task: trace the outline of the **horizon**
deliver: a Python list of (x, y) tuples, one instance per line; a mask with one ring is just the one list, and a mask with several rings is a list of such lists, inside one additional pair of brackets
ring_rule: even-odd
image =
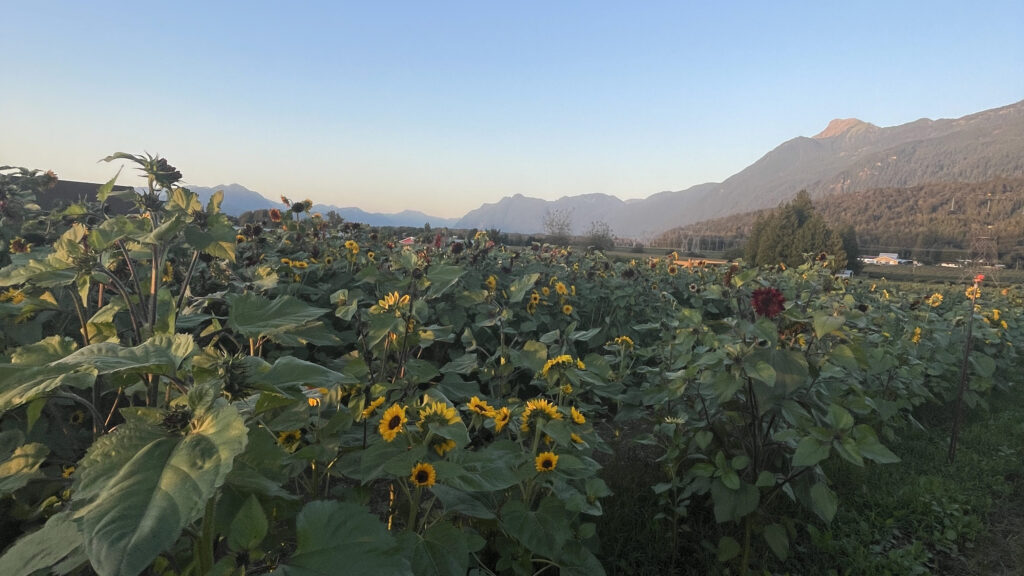
[[(981, 10), (952, 2), (889, 4), (878, 2), (835, 8), (790, 2), (771, 5), (688, 7), (664, 1), (631, 9), (612, 3), (489, 5), (457, 3), (439, 7), (408, 3), (397, 9), (355, 4), (317, 3), (296, 8), (267, 2), (247, 3), (245, 11), (190, 2), (171, 9), (111, 2), (100, 5), (57, 2), (7, 7), (12, 25), (0, 39), (0, 57), (9, 70), (24, 70), (16, 87), (0, 92), (0, 164), (54, 170), (62, 179), (107, 182), (122, 164), (96, 161), (117, 151), (160, 154), (183, 173), (186, 185), (209, 187), (235, 182), (272, 200), (281, 195), (384, 214), (412, 210), (449, 219), (516, 194), (548, 200), (597, 192), (630, 200), (727, 179), (787, 140), (819, 133), (834, 119), (855, 118), (883, 128), (924, 119), (957, 118), (1024, 99), (1024, 40), (1014, 28), (1024, 17), (1024, 4), (992, 1)], [(133, 170), (124, 170), (118, 184), (138, 185)]]

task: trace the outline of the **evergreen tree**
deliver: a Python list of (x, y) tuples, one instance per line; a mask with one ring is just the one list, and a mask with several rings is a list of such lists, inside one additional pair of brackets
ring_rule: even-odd
[[(844, 239), (825, 224), (824, 220), (814, 212), (813, 204), (808, 193), (802, 189), (791, 202), (785, 204), (768, 214), (759, 215), (753, 226), (745, 250), (745, 256), (751, 263), (758, 265), (783, 263), (793, 266), (803, 263), (807, 257), (825, 253), (834, 257), (834, 265), (838, 270), (847, 267), (848, 254), (845, 248)], [(851, 247), (855, 247), (855, 235)]]

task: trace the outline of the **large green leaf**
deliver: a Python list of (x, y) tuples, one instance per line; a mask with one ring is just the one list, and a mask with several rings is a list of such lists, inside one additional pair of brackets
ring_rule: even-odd
[(818, 482), (813, 485), (810, 490), (811, 502), (813, 511), (827, 523), (830, 523), (834, 517), (838, 506), (838, 499), (835, 493), (823, 482)]
[[(100, 466), (102, 474), (92, 475), (84, 483), (89, 489), (75, 495), (74, 501), (83, 505), (74, 515), (83, 537), (85, 550), (94, 569), (102, 576), (133, 576), (143, 571), (157, 555), (172, 546), (186, 526), (201, 516), (205, 504), (215, 493), (231, 469), (234, 457), (243, 451), (247, 438), (247, 429), (236, 409), (219, 400), (215, 407), (196, 416), (186, 428), (187, 434), (181, 437), (168, 432), (158, 435), (141, 424), (111, 433), (112, 439), (98, 449), (118, 459), (122, 451), (136, 450), (140, 443), (135, 434), (151, 440), (140, 449), (130, 452), (123, 466)], [(82, 463), (83, 475), (98, 458), (87, 456)]]
[(333, 501), (315, 501), (307, 504), (297, 516), (297, 547), (293, 555), (278, 567), (273, 574), (280, 576), (332, 576), (338, 574), (361, 574), (385, 576), (413, 575), (408, 559), (401, 555), (394, 539), (382, 523), (361, 506), (352, 503)]
[(82, 348), (64, 358), (53, 363), (54, 366), (77, 367), (93, 367), (101, 374), (126, 373), (151, 373), (174, 374), (185, 360), (194, 354), (197, 349), (191, 336), (186, 334), (167, 335), (159, 333), (137, 347), (125, 347), (113, 342), (102, 342)]
[(530, 509), (521, 500), (513, 499), (507, 502), (501, 509), (501, 525), (506, 532), (533, 552), (550, 558), (558, 555), (561, 548), (573, 534), (570, 524), (570, 518), (562, 503), (554, 496), (546, 496), (540, 503), (536, 511)]
[(430, 283), (429, 289), (426, 295), (426, 299), (432, 299), (441, 295), (449, 288), (457, 282), (464, 272), (463, 268), (458, 266), (442, 265), (432, 266), (426, 278)]
[(467, 533), (447, 522), (440, 522), (425, 530), (422, 536), (415, 533), (405, 533), (400, 540), (403, 547), (411, 548), (412, 564), (413, 573), (417, 576), (465, 576), (469, 566), (469, 547), (467, 541)]
[(202, 229), (192, 224), (184, 229), (185, 241), (194, 248), (216, 258), (221, 258), (235, 262), (236, 233), (234, 228), (223, 214), (216, 214), (208, 217), (206, 228)]
[(225, 297), (231, 307), (227, 325), (247, 338), (254, 338), (280, 331), (298, 328), (305, 324), (314, 320), (330, 311), (328, 310), (311, 306), (291, 296), (280, 296), (272, 300), (255, 294), (248, 293), (239, 295), (231, 294)]
[(35, 367), (27, 367), (17, 364), (0, 364), (0, 414), (10, 409), (21, 405), (63, 386), (75, 388), (86, 388), (95, 382), (96, 372), (90, 368), (75, 372), (70, 371), (65, 367), (51, 365)]
[(292, 356), (282, 356), (276, 360), (274, 364), (254, 374), (250, 373), (248, 380), (254, 384), (272, 385), (281, 388), (300, 385), (311, 387), (330, 387), (345, 384), (352, 384), (357, 383), (358, 379), (342, 373), (331, 370), (323, 366), (296, 358)]
[(828, 458), (832, 446), (828, 443), (823, 443), (811, 436), (807, 436), (800, 441), (793, 455), (792, 462), (792, 466), (815, 466), (820, 462)]
[(45, 460), (50, 451), (46, 445), (38, 443), (20, 444), (23, 439), (21, 432), (17, 430), (10, 430), (0, 433), (0, 497), (6, 496), (23, 487), (31, 480), (42, 476), (39, 468)]
[(69, 512), (61, 512), (49, 518), (42, 528), (20, 538), (0, 558), (0, 574), (7, 576), (30, 576), (64, 561), (81, 547), (82, 538)]
[(513, 304), (521, 302), (528, 290), (536, 283), (540, 276), (540, 273), (532, 273), (523, 276), (511, 284), (508, 290), (509, 298), (509, 302)]

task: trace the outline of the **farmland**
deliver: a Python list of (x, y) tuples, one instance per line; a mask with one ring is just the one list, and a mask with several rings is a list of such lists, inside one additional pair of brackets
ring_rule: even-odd
[[(1018, 398), (1021, 291), (980, 278), (937, 284), (836, 280), (829, 255), (812, 255), (802, 266), (677, 266), (673, 255), (609, 258), (597, 251), (543, 244), (506, 248), (477, 231), (461, 243), (425, 230), (408, 245), (380, 230), (311, 213), (309, 202), (285, 198), (266, 220), (237, 227), (220, 211), (218, 194), (205, 205), (178, 183), (182, 175), (163, 159), (117, 153), (109, 159), (144, 171), (150, 190), (114, 192), (112, 179), (98, 194), (133, 203), (132, 214), (112, 216), (95, 204), (47, 214), (33, 209), (33, 197), (48, 186), (46, 173), (4, 172), (3, 267), (0, 271), (0, 311), (5, 327), (0, 345), (0, 574), (31, 574), (41, 570), (75, 574), (326, 574), (468, 574), (819, 573), (846, 565), (881, 573), (979, 561), (964, 552), (983, 532), (980, 510), (1020, 472), (1018, 447), (985, 439), (1021, 434), (1008, 405)], [(903, 530), (900, 517), (866, 514), (870, 506), (911, 509), (906, 517), (938, 524)], [(961, 502), (930, 500), (968, 486)], [(869, 557), (856, 558), (860, 546), (875, 546)]]

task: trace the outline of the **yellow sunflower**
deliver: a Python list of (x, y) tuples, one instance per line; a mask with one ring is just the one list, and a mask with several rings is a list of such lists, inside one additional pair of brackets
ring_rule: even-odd
[(568, 304), (564, 304), (562, 308), (562, 311), (564, 315), (571, 315), (573, 310), (572, 306)]
[(376, 409), (384, 403), (385, 399), (382, 395), (372, 401), (370, 404), (365, 407), (361, 414), (361, 419), (366, 419), (370, 417), (374, 413)]
[(503, 428), (507, 425), (510, 420), (510, 411), (508, 407), (503, 407), (493, 411), (490, 415), (495, 424), (495, 433), (500, 433)]
[(486, 416), (494, 410), (488, 405), (486, 401), (481, 400), (476, 396), (472, 396), (468, 404), (469, 410), (478, 414)]
[(560, 281), (555, 284), (555, 292), (559, 295), (564, 296), (568, 294), (568, 290), (566, 286), (563, 282)]
[(391, 442), (402, 431), (407, 420), (406, 412), (406, 407), (395, 403), (384, 412), (378, 427), (380, 434), (386, 442)]
[(586, 422), (586, 419), (582, 412), (580, 412), (574, 405), (571, 409), (571, 418), (574, 423), (582, 425)]
[(968, 299), (975, 300), (980, 296), (980, 289), (977, 285), (966, 288), (965, 295)]
[(931, 295), (926, 301), (929, 306), (933, 307), (937, 307), (941, 305), (943, 301), (943, 294), (936, 292)]
[(444, 402), (437, 401), (428, 403), (425, 407), (421, 408), (417, 425), (421, 429), (426, 428), (430, 423), (435, 422), (441, 425), (449, 425), (457, 423), (460, 419), (455, 408), (444, 403)]
[(549, 451), (540, 453), (535, 459), (535, 467), (538, 472), (548, 472), (553, 471), (557, 467), (558, 455)]
[(297, 430), (292, 430), (280, 432), (277, 437), (277, 443), (289, 451), (294, 451), (297, 447), (302, 438), (302, 434), (300, 430), (296, 429)]
[(412, 469), (410, 477), (410, 481), (417, 487), (428, 487), (433, 486), (436, 482), (436, 471), (430, 463), (420, 462), (415, 465)]
[(437, 437), (431, 443), (432, 447), (437, 454), (442, 457), (448, 452), (454, 449), (457, 444), (454, 440)]
[(556, 406), (546, 399), (542, 398), (527, 401), (526, 408), (522, 416), (521, 430), (527, 433), (530, 429), (530, 419), (540, 414), (550, 420), (563, 420), (562, 416), (557, 410)]
[(489, 292), (493, 292), (496, 290), (497, 282), (497, 278), (493, 275), (489, 275), (485, 282), (485, 284)]

